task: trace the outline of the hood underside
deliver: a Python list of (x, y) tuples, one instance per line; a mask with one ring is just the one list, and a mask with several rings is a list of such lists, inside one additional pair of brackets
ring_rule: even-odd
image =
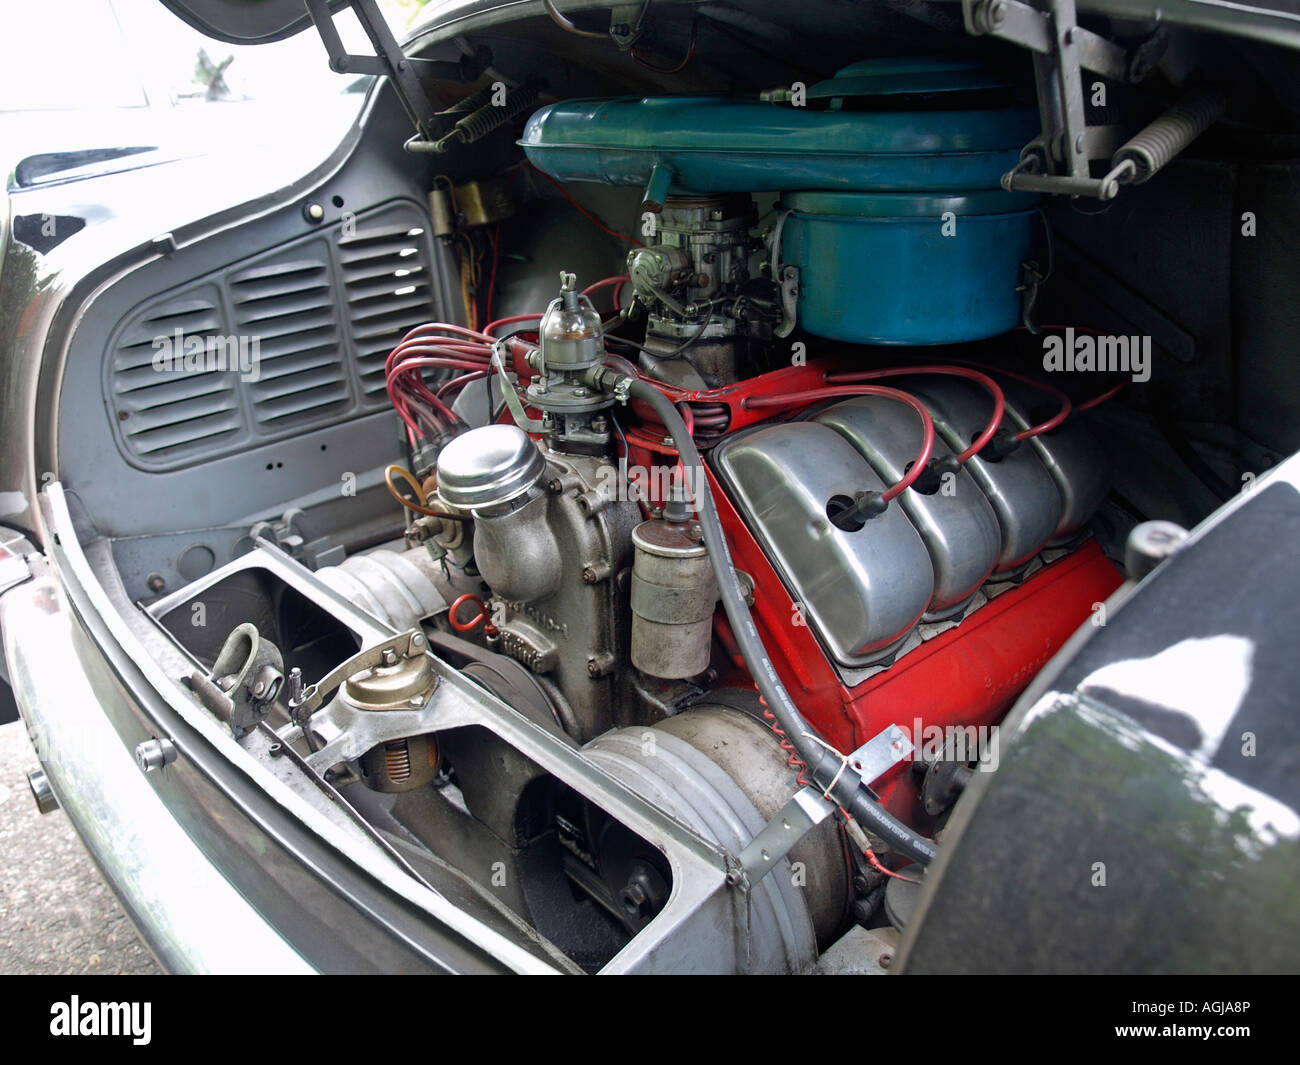
[[(1292, 0), (1257, 0), (1250, 4), (1230, 3), (1223, 0), (1087, 0), (1077, 0), (1078, 12), (1139, 21), (1156, 21), (1253, 38), (1300, 48), (1300, 15)], [(231, 44), (266, 44), (292, 36), (311, 26), (306, 0), (160, 0), (174, 14), (209, 37)], [(431, 0), (421, 20), (423, 31), (466, 20), (496, 23), (545, 13), (541, 0), (532, 3), (515, 0)], [(962, 18), (959, 0), (876, 0), (880, 6), (906, 10), (920, 18)], [(615, 5), (608, 2), (562, 2), (556, 6), (565, 12), (610, 11)], [(348, 0), (318, 0), (335, 12), (349, 6)], [(742, 5), (753, 14), (769, 5), (761, 2)], [(843, 6), (836, 4), (827, 17), (846, 17)], [(723, 5), (701, 3), (706, 7)]]

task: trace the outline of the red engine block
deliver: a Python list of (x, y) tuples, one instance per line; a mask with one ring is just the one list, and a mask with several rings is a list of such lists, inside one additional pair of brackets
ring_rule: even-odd
[[(996, 725), (1020, 693), (1065, 641), (1120, 584), (1122, 577), (1092, 540), (976, 610), (959, 625), (911, 650), (889, 668), (850, 688), (846, 686), (807, 624), (797, 624), (794, 600), (710, 470), (709, 480), (737, 567), (749, 574), (755, 583), (753, 614), (761, 636), (782, 681), (811, 724), (840, 751), (850, 752), (891, 725), (902, 726), (918, 747), (924, 738), (916, 729)], [(721, 389), (679, 395), (681, 403), (728, 406), (732, 430), (772, 416), (744, 409), (745, 397), (803, 391), (825, 385), (827, 374), (841, 368), (824, 362), (777, 371)], [(910, 760), (902, 761), (874, 786), (894, 816), (914, 825), (926, 821)], [(675, 452), (663, 442), (662, 430), (641, 429), (628, 432), (628, 463), (646, 466), (674, 460)], [(725, 615), (719, 610), (715, 628), (725, 645), (733, 646)], [(738, 654), (733, 654), (734, 681), (750, 683)]]

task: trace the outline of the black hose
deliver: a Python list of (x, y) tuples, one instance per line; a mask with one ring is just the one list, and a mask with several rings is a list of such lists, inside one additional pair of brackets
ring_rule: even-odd
[(667, 396), (650, 383), (605, 370), (599, 381), (602, 388), (613, 391), (615, 384), (627, 380), (627, 397), (642, 400), (654, 409), (677, 448), (685, 472), (688, 493), (699, 483), (701, 497), (694, 499), (707, 551), (713, 568), (720, 597), (740, 651), (766, 703), (811, 773), (811, 778), (824, 789), (867, 830), (918, 863), (927, 866), (937, 853), (933, 842), (914, 832), (887, 812), (863, 787), (861, 779), (844, 765), (842, 758), (811, 738), (813, 732), (783, 686), (766, 651), (750, 613), (703, 470), (703, 462), (679, 412)]

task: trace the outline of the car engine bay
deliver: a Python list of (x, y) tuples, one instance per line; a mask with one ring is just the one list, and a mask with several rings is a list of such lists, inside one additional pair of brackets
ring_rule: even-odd
[[(1067, 45), (1029, 55), (985, 4), (886, 4), (859, 25), (832, 3), (783, 19), (783, 6), (654, 4), (554, 6), (454, 38), (432, 30), (411, 52), (473, 76), (431, 83), (437, 110), (409, 136), (410, 99), (377, 87), (349, 160), (274, 216), (175, 255), (181, 280), (113, 282), (77, 335), (59, 413), (60, 477), (97, 576), (167, 670), (261, 768), (522, 951), (574, 973), (888, 971), (961, 794), (977, 774), (995, 772), (1006, 740), (997, 727), (1035, 676), (1135, 573), (1132, 547), (1157, 518), (1190, 527), (1297, 446), (1294, 389), (1285, 375), (1286, 295), (1260, 296), (1270, 263), (1213, 265), (1199, 253), (1245, 239), (1243, 211), (1279, 228), (1300, 170), (1286, 159), (1300, 86), (1261, 90), (1277, 59), (1267, 46), (1117, 19), (1087, 20), (1084, 61)], [(256, 337), (255, 365), (185, 366), (181, 351), (212, 355), (211, 337)], [(1043, 138), (1053, 113), (1079, 141)], [(179, 354), (159, 375), (159, 336)]]

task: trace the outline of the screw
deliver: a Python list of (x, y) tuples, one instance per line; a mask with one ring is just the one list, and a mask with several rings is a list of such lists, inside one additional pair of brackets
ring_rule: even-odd
[(559, 494), (562, 492), (563, 488), (561, 481), (557, 478), (551, 478), (547, 484), (547, 490), (552, 494)]
[(396, 653), (392, 648), (384, 648), (381, 654), (381, 663), (385, 666), (392, 666), (396, 664), (398, 660)]
[(321, 204), (312, 202), (307, 204), (304, 208), (304, 214), (307, 220), (314, 223), (318, 223), (323, 220), (325, 213), (323, 206)]
[(423, 706), (425, 702), (425, 697), (421, 694), (417, 693), (410, 698), (411, 705), (417, 707)]
[(892, 964), (893, 958), (893, 954), (889, 952), (884, 952), (877, 959), (879, 967), (887, 969)]
[(585, 584), (593, 584), (597, 582), (598, 577), (593, 567), (587, 565), (582, 572), (582, 578)]
[(166, 586), (165, 580), (160, 573), (152, 573), (147, 578), (146, 582), (147, 586), (152, 592), (157, 593), (161, 592)]

